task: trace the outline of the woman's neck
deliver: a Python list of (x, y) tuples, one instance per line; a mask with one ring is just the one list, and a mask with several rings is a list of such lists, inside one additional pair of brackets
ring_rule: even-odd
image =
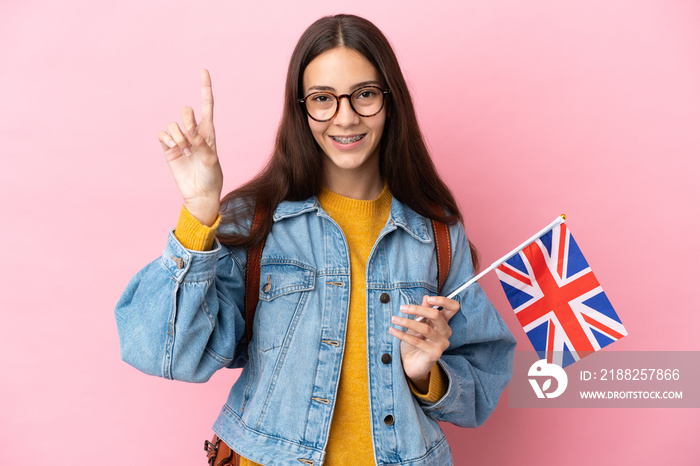
[(353, 199), (364, 200), (374, 200), (381, 194), (384, 187), (384, 181), (378, 169), (369, 171), (365, 170), (349, 173), (346, 169), (343, 174), (332, 173), (324, 169), (323, 186), (329, 190), (339, 195)]

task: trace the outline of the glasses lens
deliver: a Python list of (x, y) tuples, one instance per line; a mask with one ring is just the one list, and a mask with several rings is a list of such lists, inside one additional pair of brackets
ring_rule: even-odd
[(317, 120), (327, 120), (332, 118), (336, 111), (337, 101), (333, 94), (322, 92), (318, 92), (309, 95), (305, 100), (306, 109), (311, 117)]
[(372, 116), (378, 113), (382, 109), (383, 105), (384, 94), (380, 88), (371, 86), (372, 87), (367, 87), (361, 88), (353, 92), (351, 96), (353, 108), (362, 116)]

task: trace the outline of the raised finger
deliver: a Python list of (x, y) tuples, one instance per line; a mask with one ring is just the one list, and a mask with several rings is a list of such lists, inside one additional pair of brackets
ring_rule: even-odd
[(167, 126), (168, 131), (172, 138), (180, 149), (184, 155), (189, 156), (191, 152), (189, 147), (191, 146), (188, 141), (182, 132), (178, 124), (173, 122)]
[(183, 119), (184, 129), (187, 133), (187, 137), (191, 138), (195, 135), (197, 128), (197, 124), (194, 112), (192, 108), (188, 106), (182, 109), (181, 114)]
[(201, 91), (202, 117), (202, 122), (212, 123), (213, 119), (213, 109), (214, 103), (212, 87), (210, 74), (207, 69), (202, 69), (200, 73)]

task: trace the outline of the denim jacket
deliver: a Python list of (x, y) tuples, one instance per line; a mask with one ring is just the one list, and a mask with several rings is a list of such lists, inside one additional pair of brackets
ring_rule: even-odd
[[(243, 309), (246, 250), (215, 244), (212, 251), (200, 252), (184, 249), (171, 231), (164, 254), (144, 268), (130, 282), (115, 308), (123, 359), (143, 372), (165, 378), (204, 383), (221, 367), (243, 367), (242, 373), (233, 386), (213, 429), (221, 438), (244, 457), (266, 465), (323, 465), (343, 355), (350, 291), (350, 256), (343, 232), (314, 197), (303, 201), (281, 203), (274, 212), (273, 225), (263, 249), (259, 298), (252, 341), (247, 343)], [(452, 329), (450, 345), (439, 361), (450, 383), (443, 397), (435, 404), (422, 404), (411, 392), (401, 364), (400, 341), (388, 332), (392, 315), (411, 317), (399, 311), (401, 304), (420, 304), (424, 295), (437, 295), (437, 261), (431, 222), (393, 198), (390, 215), (369, 256), (366, 272), (369, 404), (374, 453), (377, 465), (443, 466), (453, 464), (450, 448), (437, 421), (446, 421), (461, 426), (477, 427), (490, 415), (511, 376), (514, 338), (477, 283), (456, 297), (462, 308), (449, 322)], [(474, 274), (467, 240), (461, 223), (450, 227), (453, 262), (442, 294), (447, 295)]]

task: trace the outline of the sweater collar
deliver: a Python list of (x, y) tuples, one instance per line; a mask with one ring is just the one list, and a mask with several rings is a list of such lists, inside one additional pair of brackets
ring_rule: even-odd
[(368, 216), (373, 217), (383, 212), (385, 216), (390, 209), (392, 201), (392, 197), (387, 185), (385, 184), (383, 189), (377, 198), (372, 200), (361, 200), (349, 198), (336, 193), (325, 188), (321, 188), (318, 198), (322, 208), (333, 215), (337, 213), (363, 217)]

